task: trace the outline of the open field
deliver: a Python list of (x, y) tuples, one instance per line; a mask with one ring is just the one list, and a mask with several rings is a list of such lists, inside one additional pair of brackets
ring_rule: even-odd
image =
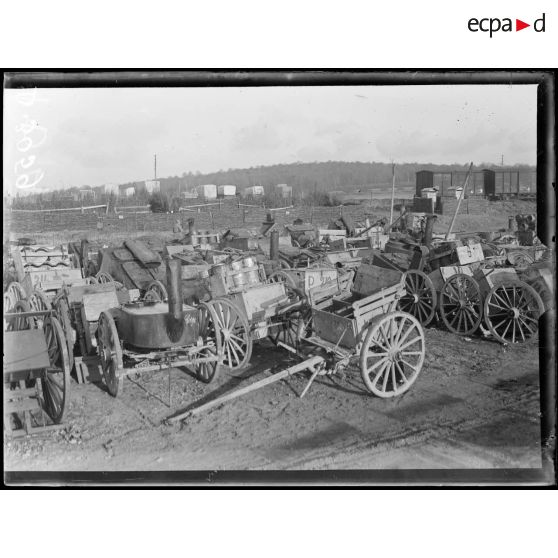
[[(224, 231), (230, 228), (259, 228), (265, 219), (268, 210), (261, 207), (238, 207), (237, 201), (227, 200), (220, 205), (214, 205), (174, 214), (124, 213), (121, 220), (117, 216), (92, 213), (69, 212), (21, 213), (4, 211), (3, 235), (5, 240), (10, 232), (16, 236), (31, 236), (39, 243), (54, 244), (87, 237), (91, 240), (116, 241), (149, 233), (170, 234), (177, 219), (181, 219), (186, 230), (186, 219), (193, 217), (199, 229), (215, 229)], [(389, 217), (389, 200), (366, 200), (362, 204), (337, 207), (321, 207), (300, 206), (273, 212), (278, 223), (289, 224), (298, 218), (325, 228), (330, 221), (336, 219), (343, 213), (357, 220), (364, 220), (367, 216), (373, 223), (376, 219)], [(489, 202), (486, 214), (472, 215), (459, 211), (453, 231), (468, 232), (505, 229), (508, 225), (508, 217), (515, 214), (536, 212), (536, 203), (520, 200)], [(451, 215), (439, 215), (433, 230), (438, 233), (445, 233), (451, 220)], [(102, 229), (96, 228), (100, 221)], [(407, 200), (407, 205), (411, 205), (411, 200)]]

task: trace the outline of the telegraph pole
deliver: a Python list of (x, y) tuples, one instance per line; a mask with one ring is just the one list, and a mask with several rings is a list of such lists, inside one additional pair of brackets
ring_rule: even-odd
[(158, 179), (157, 178), (157, 157), (155, 153), (154, 155), (154, 180)]

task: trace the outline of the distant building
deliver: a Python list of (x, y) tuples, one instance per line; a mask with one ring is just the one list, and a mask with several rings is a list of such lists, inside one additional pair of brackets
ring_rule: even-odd
[(135, 187), (129, 187), (125, 189), (124, 193), (126, 197), (131, 197), (135, 195)]
[(208, 184), (204, 185), (201, 185), (196, 188), (196, 190), (199, 196), (206, 199), (213, 199), (217, 198), (217, 186), (213, 184)]
[(113, 183), (108, 183), (110, 184), (105, 184), (104, 189), (105, 194), (109, 195), (112, 194), (116, 196), (120, 195), (119, 194), (119, 187), (118, 185)]
[(278, 195), (283, 198), (291, 198), (293, 193), (293, 187), (286, 184), (277, 184), (275, 188), (277, 195)]
[(253, 186), (245, 188), (244, 188), (242, 196), (245, 197), (251, 196), (254, 197), (262, 196), (265, 194), (264, 187), (260, 185), (255, 185), (257, 186)]
[(96, 194), (93, 190), (89, 189), (80, 189), (78, 193), (78, 195), (79, 201), (90, 200), (95, 200), (96, 198)]
[(218, 192), (218, 196), (221, 197), (225, 197), (236, 196), (236, 192), (237, 188), (235, 185), (220, 185), (217, 190)]
[(187, 199), (196, 199), (198, 196), (198, 192), (194, 190), (195, 191), (184, 191), (180, 194), (182, 198)]
[(158, 180), (146, 180), (145, 182), (145, 186), (146, 190), (149, 194), (158, 193), (160, 192), (160, 181)]

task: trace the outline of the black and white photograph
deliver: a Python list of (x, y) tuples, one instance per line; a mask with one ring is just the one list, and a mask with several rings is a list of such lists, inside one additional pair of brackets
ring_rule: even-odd
[(126, 483), (128, 472), (148, 482), (316, 482), (320, 483), (551, 482), (555, 475), (555, 201), (554, 74), (541, 71), (207, 71), (8, 72), (4, 74), (3, 153), (3, 414), (5, 482), (70, 482), (75, 478)]

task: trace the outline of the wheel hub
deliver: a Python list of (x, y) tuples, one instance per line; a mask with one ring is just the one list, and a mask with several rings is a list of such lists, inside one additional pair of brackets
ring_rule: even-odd
[(417, 304), (419, 301), (419, 296), (415, 293), (413, 294), (412, 295), (412, 299), (414, 304)]
[(515, 319), (519, 318), (520, 314), (519, 310), (516, 308), (514, 307), (510, 309), (510, 317), (511, 317)]
[(225, 341), (229, 341), (231, 338), (231, 333), (228, 329), (224, 329), (222, 330), (223, 336)]

